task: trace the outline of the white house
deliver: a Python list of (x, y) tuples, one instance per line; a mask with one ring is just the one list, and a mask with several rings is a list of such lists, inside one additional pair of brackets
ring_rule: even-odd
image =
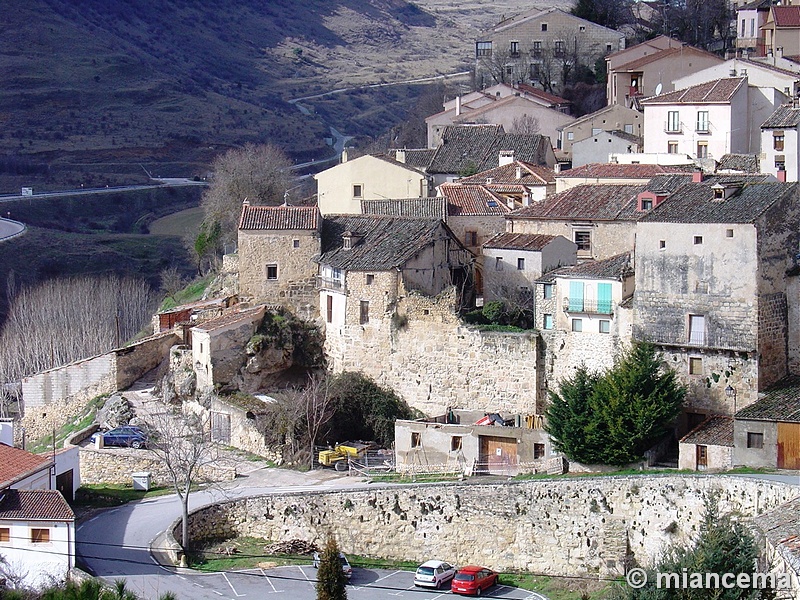
[(760, 162), (762, 172), (771, 174), (778, 178), (787, 181), (797, 181), (800, 174), (800, 158), (797, 153), (800, 148), (800, 108), (794, 104), (787, 104), (778, 108), (761, 126), (761, 144), (762, 158)]
[(601, 131), (589, 137), (572, 143), (572, 168), (594, 163), (608, 163), (612, 155), (640, 152), (643, 148), (643, 141), (641, 137), (618, 130), (613, 131)]
[(770, 64), (767, 59), (732, 58), (726, 61), (676, 79), (674, 83), (675, 89), (680, 90), (721, 78), (734, 77), (747, 77), (749, 85), (761, 88), (769, 87), (774, 88), (787, 96), (793, 96), (800, 87), (800, 73), (789, 68), (789, 60), (784, 67), (780, 61), (774, 61), (780, 64)]

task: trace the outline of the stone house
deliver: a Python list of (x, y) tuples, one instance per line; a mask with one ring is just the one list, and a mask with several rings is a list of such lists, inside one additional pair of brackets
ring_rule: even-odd
[(800, 235), (798, 231), (797, 184), (769, 182), (768, 177), (716, 176), (702, 182), (685, 184), (636, 223), (634, 322), (633, 338), (653, 342), (688, 389), (686, 415), (679, 428), (685, 432), (711, 414), (730, 415), (756, 401), (758, 392), (787, 376), (798, 328), (789, 318), (794, 277), (786, 275), (794, 265)]
[(643, 98), (671, 92), (679, 88), (673, 87), (673, 80), (722, 62), (721, 57), (664, 36), (656, 38), (617, 52), (606, 57), (607, 74), (607, 104), (621, 104), (629, 108), (638, 108), (638, 102)]
[(320, 230), (322, 221), (317, 207), (273, 206), (257, 206), (244, 202), (238, 231), (239, 275), (239, 289), (242, 300), (289, 306), (302, 318), (312, 318), (317, 315), (318, 295), (315, 286), (316, 271), (312, 259), (320, 252)]
[(458, 179), (456, 183), (460, 185), (480, 185), (492, 193), (513, 201), (514, 208), (523, 207), (542, 200), (549, 195), (555, 192), (555, 175), (554, 171), (546, 167), (515, 160), (495, 168), (470, 176)]
[(75, 515), (63, 497), (57, 490), (43, 489), (5, 489), (0, 500), (0, 548), (4, 561), (4, 570), (22, 577), (21, 586), (40, 589), (66, 581), (70, 570), (75, 566)]
[(543, 468), (547, 459), (554, 453), (549, 437), (542, 427), (543, 421), (541, 415), (515, 415), (513, 426), (502, 426), (503, 419), (498, 415), (499, 423), (486, 417), (487, 413), (480, 411), (449, 410), (447, 414), (428, 419), (414, 420), (399, 420), (395, 422), (396, 468), (398, 472), (437, 472), (460, 473), (466, 476), (479, 475), (514, 475), (525, 472), (534, 472)]
[(770, 174), (781, 180), (793, 182), (800, 180), (800, 158), (798, 154), (800, 150), (800, 108), (794, 102), (779, 107), (761, 126), (761, 154), (763, 158), (761, 162), (762, 172)]
[(610, 53), (625, 47), (625, 37), (622, 33), (574, 16), (557, 8), (535, 9), (503, 20), (493, 27), (481, 33), (476, 42), (475, 51), (476, 64), (475, 69), (478, 86), (483, 87), (495, 83), (528, 82), (541, 85), (546, 89), (559, 85), (562, 68), (566, 65), (574, 66), (575, 62), (593, 69), (596, 60)]
[(793, 376), (780, 381), (769, 389), (754, 403), (736, 412), (733, 428), (734, 453), (732, 465), (800, 470), (800, 378)]
[(573, 168), (593, 163), (606, 163), (610, 161), (612, 155), (631, 153), (640, 153), (643, 149), (643, 138), (620, 130), (602, 131), (582, 140), (572, 143), (572, 158), (571, 163)]
[(780, 54), (786, 56), (795, 56), (800, 55), (800, 5), (774, 5), (769, 8), (769, 13), (762, 27), (764, 47), (767, 56), (776, 56)]
[(629, 108), (621, 104), (611, 104), (599, 110), (581, 117), (561, 128), (559, 135), (558, 147), (569, 159), (572, 151), (572, 144), (588, 138), (603, 131), (611, 131), (620, 130), (628, 134), (639, 137), (643, 136), (643, 115), (641, 111)]
[(734, 420), (731, 416), (717, 415), (712, 415), (679, 440), (679, 453), (678, 468), (684, 470), (729, 470), (734, 464)]
[(534, 282), (544, 273), (561, 266), (576, 264), (577, 246), (562, 236), (537, 235), (506, 233), (499, 233), (485, 242), (482, 249), (483, 265), (483, 285), (485, 301), (500, 300), (516, 300), (533, 309), (533, 296)]
[(447, 202), (444, 197), (436, 196), (437, 197), (396, 199), (364, 200), (361, 204), (361, 214), (366, 215), (400, 217), (412, 217), (428, 219), (437, 219), (447, 222)]
[(597, 163), (590, 163), (558, 173), (556, 177), (556, 192), (562, 192), (580, 185), (645, 185), (657, 178), (657, 182), (663, 182), (678, 185), (682, 182), (688, 182), (691, 177), (686, 167), (667, 166), (656, 164)]
[(334, 214), (359, 214), (362, 200), (389, 198), (425, 197), (434, 195), (434, 188), (428, 175), (423, 171), (387, 155), (366, 155), (350, 160), (344, 151), (341, 163), (314, 175), (317, 185), (318, 208), (323, 216)]

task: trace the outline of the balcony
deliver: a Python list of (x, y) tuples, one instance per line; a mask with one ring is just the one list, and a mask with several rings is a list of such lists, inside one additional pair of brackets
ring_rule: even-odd
[(711, 350), (730, 350), (744, 352), (752, 352), (756, 350), (756, 343), (755, 336), (742, 333), (723, 330), (704, 332), (688, 332), (680, 327), (675, 327), (644, 325), (636, 325), (633, 329), (633, 339), (641, 341), (647, 341), (654, 344), (664, 346), (671, 346), (681, 348), (693, 348)]
[(334, 291), (342, 293), (346, 293), (346, 287), (343, 279), (334, 279), (321, 276), (317, 276), (316, 281), (316, 289), (330, 291)]
[(682, 134), (683, 130), (682, 123), (678, 122), (678, 123), (666, 121), (664, 125), (664, 129), (665, 133), (672, 134)]
[(613, 304), (611, 300), (598, 300), (592, 299), (563, 297), (563, 308), (564, 312), (574, 312), (588, 314), (613, 315)]
[(706, 121), (704, 122), (697, 122), (696, 124), (695, 131), (698, 133), (703, 133), (707, 134), (710, 133), (710, 122)]

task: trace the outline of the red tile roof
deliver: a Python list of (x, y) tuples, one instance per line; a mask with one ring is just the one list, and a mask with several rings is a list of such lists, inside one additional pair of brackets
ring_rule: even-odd
[(319, 211), (316, 206), (275, 206), (253, 205), (246, 203), (243, 206), (239, 227), (242, 230), (319, 230), (320, 219)]
[(253, 322), (258, 318), (259, 314), (265, 312), (265, 306), (257, 306), (251, 308), (230, 312), (197, 325), (194, 328), (198, 330), (209, 332), (242, 322)]
[(37, 520), (60, 521), (74, 521), (75, 515), (59, 491), (55, 490), (12, 490), (4, 491), (0, 503), (0, 519), (11, 520)]
[(10, 487), (15, 483), (37, 472), (49, 467), (53, 461), (50, 458), (30, 453), (24, 450), (13, 447), (0, 443), (0, 490)]
[(666, 93), (658, 96), (652, 96), (641, 101), (643, 105), (658, 104), (691, 104), (714, 103), (725, 103), (730, 101), (734, 95), (742, 86), (747, 85), (747, 77), (738, 77), (713, 80), (684, 89)]
[[(457, 184), (487, 184), (487, 180), (491, 179), (493, 184), (526, 185), (541, 185), (555, 182), (555, 174), (551, 168), (516, 160), (511, 163), (493, 168), (474, 175), (458, 179)], [(517, 168), (520, 168), (520, 179), (517, 178)]]
[(555, 105), (564, 104), (571, 104), (571, 101), (539, 89), (527, 84), (522, 84), (522, 83), (515, 86), (520, 90), (530, 95), (535, 96), (550, 103)]
[(774, 21), (776, 26), (779, 27), (787, 27), (789, 28), (800, 27), (800, 6), (773, 6)]
[(644, 66), (657, 61), (666, 60), (673, 60), (685, 54), (690, 54), (700, 56), (707, 56), (713, 58), (718, 59), (718, 62), (723, 62), (722, 59), (713, 54), (691, 46), (684, 46), (681, 48), (670, 48), (656, 51), (655, 53), (646, 55), (616, 67), (613, 70), (617, 72), (632, 71), (639, 70)]
[(476, 185), (465, 186), (445, 183), (440, 186), (442, 194), (447, 201), (448, 216), (501, 216), (510, 212), (505, 199), (491, 192), (482, 186)]
[(733, 438), (734, 434), (734, 422), (732, 417), (719, 415), (712, 415), (695, 428), (680, 440), (681, 443), (705, 445), (734, 446)]
[(649, 164), (626, 164), (604, 163), (591, 163), (559, 173), (557, 177), (564, 178), (608, 178), (631, 179), (650, 179), (659, 175), (669, 174), (686, 173), (686, 168)]
[(551, 242), (555, 239), (556, 236), (537, 234), (500, 233), (495, 235), (482, 245), (486, 248), (511, 249), (522, 250), (540, 251)]

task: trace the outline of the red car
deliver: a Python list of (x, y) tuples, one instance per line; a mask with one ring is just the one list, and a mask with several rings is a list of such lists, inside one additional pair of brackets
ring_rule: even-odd
[(478, 566), (467, 566), (460, 569), (453, 578), (451, 585), (451, 592), (459, 594), (480, 596), (483, 591), (496, 584), (499, 576), (499, 574), (487, 568)]

